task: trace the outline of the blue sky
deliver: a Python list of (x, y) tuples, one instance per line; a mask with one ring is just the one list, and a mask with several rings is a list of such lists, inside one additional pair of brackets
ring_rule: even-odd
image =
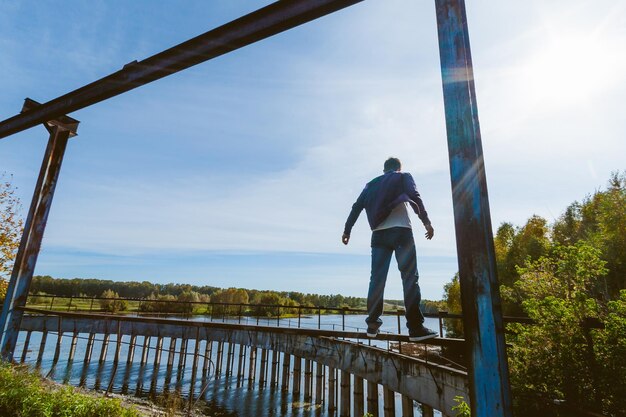
[[(70, 141), (35, 273), (55, 276), (174, 282), (365, 296), (369, 274), (369, 231), (363, 215), (347, 248), (339, 240), (349, 208), (365, 183), (380, 173), (384, 158), (393, 155), (402, 158), (405, 170), (413, 173), (437, 233), (433, 241), (425, 241), (419, 220), (414, 216), (423, 297), (438, 300), (443, 286), (457, 270), (441, 83), (433, 1), (371, 0), (72, 114), (81, 121), (78, 136)], [(626, 168), (625, 115), (626, 88), (626, 3), (618, 1), (536, 1), (518, 2), (468, 1), (468, 16), (493, 225), (509, 220), (519, 225), (534, 213), (554, 221), (568, 204), (604, 186), (611, 171)], [(0, 6), (0, 120), (18, 113), (25, 96), (44, 102), (226, 22), (269, 3), (261, 1), (89, 1), (43, 2), (2, 0)], [(44, 128), (34, 128), (0, 141), (0, 170), (13, 174), (26, 212), (47, 139)], [(392, 265), (386, 297), (401, 298), (399, 275)]]

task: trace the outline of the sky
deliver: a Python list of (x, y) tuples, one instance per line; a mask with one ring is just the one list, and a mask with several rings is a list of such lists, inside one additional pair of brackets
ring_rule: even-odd
[[(63, 278), (81, 277), (296, 291), (365, 297), (369, 278), (370, 232), (363, 212), (346, 247), (339, 241), (349, 209), (366, 182), (381, 174), (385, 158), (396, 155), (413, 175), (435, 228), (435, 239), (426, 241), (419, 218), (413, 216), (423, 299), (441, 299), (443, 288), (457, 270), (456, 250), (434, 2), (409, 0), (369, 0), (70, 115), (82, 122), (68, 146), (35, 273)], [(499, 2), (475, 0), (466, 4), (493, 227), (507, 221), (521, 226), (534, 213), (554, 222), (569, 204), (605, 186), (611, 172), (626, 169), (626, 116), (626, 2), (572, 0)], [(26, 96), (42, 103), (116, 71), (133, 60), (141, 60), (270, 3), (250, 0), (177, 1), (67, 1), (63, 2), (0, 0), (0, 121), (18, 113)], [(26, 214), (48, 137), (42, 126), (0, 140), (0, 171), (12, 175)], [(385, 296), (390, 299), (402, 298), (399, 274), (392, 263)]]

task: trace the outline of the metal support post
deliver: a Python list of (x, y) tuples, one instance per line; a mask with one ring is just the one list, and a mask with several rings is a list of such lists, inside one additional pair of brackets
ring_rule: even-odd
[[(0, 329), (2, 341), (0, 345), (0, 354), (4, 360), (12, 360), (23, 314), (20, 308), (25, 306), (31, 282), (47, 221), (67, 143), (69, 136), (75, 136), (79, 121), (65, 116), (43, 123), (50, 135), (47, 148), (44, 157), (23, 232), (6, 295), (5, 301), (0, 319)], [(27, 98), (22, 111), (26, 112), (39, 106), (39, 104)]]
[(469, 375), (471, 414), (476, 417), (507, 417), (512, 415), (510, 388), (502, 318), (501, 304), (498, 285), (486, 180), (477, 108), (467, 22), (464, 0), (435, 0), (442, 76), (455, 223), (465, 333), (470, 361)]

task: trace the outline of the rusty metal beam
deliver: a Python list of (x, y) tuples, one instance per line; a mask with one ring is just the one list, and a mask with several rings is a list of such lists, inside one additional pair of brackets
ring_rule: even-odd
[(25, 112), (0, 122), (0, 139), (29, 128), (128, 91), (143, 85), (256, 42), (357, 3), (363, 0), (290, 0), (276, 2), (141, 61), (134, 61), (126, 65), (120, 70), (112, 74)]
[(464, 0), (435, 0), (436, 10), (450, 167), (464, 325), (470, 361), (470, 398), (472, 417), (508, 417), (512, 415), (509, 379), (499, 288), (496, 272), (495, 255), (480, 131), (478, 117), (467, 22)]
[[(11, 360), (20, 328), (20, 324), (23, 312), (20, 308), (26, 304), (30, 286), (54, 194), (68, 139), (70, 135), (75, 135), (78, 124), (77, 120), (65, 116), (49, 122), (44, 125), (50, 134), (47, 148), (45, 153), (18, 250), (0, 318), (0, 356), (6, 360)], [(37, 103), (27, 100), (24, 108), (37, 108)]]

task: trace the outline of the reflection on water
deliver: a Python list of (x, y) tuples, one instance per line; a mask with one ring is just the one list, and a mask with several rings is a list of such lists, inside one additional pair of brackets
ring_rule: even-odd
[[(329, 412), (327, 405), (311, 404), (309, 397), (305, 400), (303, 388), (295, 394), (291, 390), (282, 390), (278, 381), (283, 371), (284, 358), (281, 353), (274, 358), (270, 352), (262, 357), (260, 349), (253, 362), (249, 347), (225, 343), (216, 347), (216, 342), (207, 347), (207, 341), (200, 341), (197, 351), (202, 355), (194, 366), (193, 354), (196, 349), (196, 340), (187, 340), (186, 356), (180, 354), (182, 340), (162, 339), (160, 362), (155, 362), (158, 339), (136, 336), (134, 352), (130, 349), (129, 336), (123, 336), (119, 348), (119, 360), (116, 364), (114, 360), (117, 347), (117, 335), (111, 334), (107, 345), (103, 350), (104, 335), (98, 334), (93, 342), (89, 361), (85, 361), (88, 344), (89, 334), (80, 333), (76, 341), (74, 361), (68, 362), (72, 339), (72, 334), (63, 335), (60, 345), (55, 332), (33, 332), (30, 337), (28, 350), (24, 358), (26, 363), (38, 367), (41, 373), (56, 381), (99, 391), (107, 391), (142, 397), (154, 398), (165, 393), (177, 393), (195, 404), (203, 404), (212, 414), (240, 416), (334, 416), (338, 411)], [(300, 318), (300, 327), (345, 330), (364, 331), (364, 316), (324, 315), (320, 324), (317, 316)], [(381, 331), (398, 333), (398, 325), (395, 317), (386, 317)], [(21, 331), (16, 350), (16, 358), (21, 357), (26, 333)], [(280, 326), (298, 327), (298, 319), (280, 319)], [(437, 319), (427, 319), (426, 326), (439, 330)], [(402, 407), (400, 395), (396, 395), (396, 412), (401, 415)], [(261, 320), (262, 325), (277, 325), (277, 319)], [(387, 342), (372, 340), (371, 344), (387, 348)], [(323, 384), (322, 398), (328, 398), (328, 384)], [(45, 338), (46, 347), (40, 358), (39, 352), (41, 341)], [(293, 377), (294, 363), (293, 359), (288, 366), (288, 373)], [(311, 378), (312, 392), (315, 392), (316, 379), (314, 374)], [(381, 389), (379, 402), (381, 416), (383, 402)], [(256, 324), (256, 319), (247, 318), (249, 324)], [(148, 348), (145, 356), (142, 348), (145, 344)], [(209, 360), (205, 364), (204, 357), (205, 351)], [(415, 416), (421, 415), (416, 406)], [(277, 374), (275, 379), (270, 377), (273, 373)], [(300, 373), (304, 374), (304, 365)]]

